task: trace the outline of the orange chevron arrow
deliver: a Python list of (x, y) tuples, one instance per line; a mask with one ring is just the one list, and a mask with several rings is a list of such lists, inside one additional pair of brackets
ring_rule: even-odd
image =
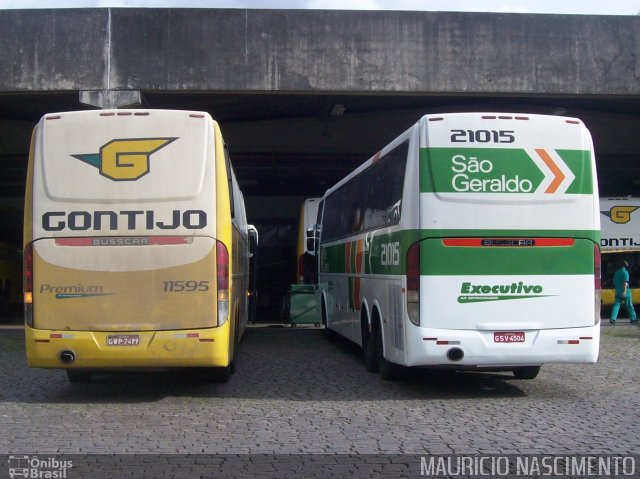
[(555, 177), (554, 179), (545, 191), (545, 192), (550, 194), (555, 193), (558, 188), (562, 183), (566, 177), (548, 153), (543, 149), (535, 149), (536, 152), (551, 171)]

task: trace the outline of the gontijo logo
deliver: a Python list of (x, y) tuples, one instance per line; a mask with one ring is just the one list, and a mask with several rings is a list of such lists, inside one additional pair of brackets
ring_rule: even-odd
[(101, 175), (115, 181), (135, 181), (150, 172), (150, 156), (178, 138), (141, 138), (139, 139), (114, 139), (100, 147), (99, 153), (81, 154), (75, 154), (71, 156), (99, 169)]
[(542, 295), (544, 288), (540, 285), (531, 285), (521, 281), (508, 284), (494, 284), (486, 285), (467, 282), (462, 283), (460, 291), (461, 295), (458, 298), (458, 302), (462, 304), (471, 303), (533, 298), (549, 297), (554, 295)]
[(639, 208), (636, 206), (614, 206), (608, 211), (601, 211), (602, 214), (610, 218), (611, 221), (617, 224), (624, 224), (628, 223), (631, 219), (631, 214)]

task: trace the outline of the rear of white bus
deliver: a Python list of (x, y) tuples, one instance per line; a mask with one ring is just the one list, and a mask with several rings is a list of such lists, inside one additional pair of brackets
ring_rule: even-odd
[(230, 240), (229, 195), (226, 182), (225, 161), (215, 161), (216, 155), (225, 156), (217, 124), (204, 112), (115, 110), (46, 114), (34, 130), (25, 204), (25, 311), (27, 359), (30, 367), (78, 369), (205, 366), (226, 367), (229, 363), (228, 296), (230, 272), (229, 251)]
[(475, 113), (424, 117), (421, 121), (420, 176), (420, 239), (409, 250), (407, 258), (408, 311), (413, 311), (408, 358), (409, 365), (434, 365), (461, 368), (483, 368), (514, 371), (517, 377), (535, 377), (542, 363), (561, 362), (592, 363), (597, 360), (599, 348), (599, 306), (600, 268), (598, 194), (592, 140), (586, 127), (578, 119), (532, 115)]

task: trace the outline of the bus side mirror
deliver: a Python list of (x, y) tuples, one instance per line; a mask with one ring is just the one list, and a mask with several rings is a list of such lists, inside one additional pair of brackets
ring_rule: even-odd
[(306, 230), (306, 249), (308, 253), (315, 256), (317, 254), (319, 243), (321, 226), (316, 224)]

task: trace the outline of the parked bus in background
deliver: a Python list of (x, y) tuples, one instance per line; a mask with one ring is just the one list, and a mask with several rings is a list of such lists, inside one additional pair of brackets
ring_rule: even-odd
[(602, 305), (609, 308), (613, 305), (615, 298), (615, 291), (613, 283), (613, 275), (624, 259), (629, 263), (630, 281), (630, 286), (632, 290), (632, 297), (637, 301), (640, 296), (640, 197), (619, 197), (617, 198), (600, 198), (601, 231), (602, 271)]
[(20, 247), (0, 241), (0, 317), (6, 317), (11, 315), (14, 305), (18, 305), (22, 300), (21, 296), (22, 272), (21, 263), (22, 265), (21, 249)]
[(253, 225), (248, 225), (249, 260), (248, 293), (248, 323), (255, 323), (258, 297), (257, 284), (258, 256), (259, 235), (257, 228)]
[(3, 227), (0, 233), (0, 318), (18, 316), (22, 308), (22, 239), (21, 235), (23, 216), (22, 210), (8, 205), (0, 205), (0, 223)]
[(317, 266), (314, 254), (307, 249), (306, 232), (308, 228), (313, 226), (317, 221), (318, 206), (320, 198), (310, 198), (305, 200), (301, 208), (298, 225), (297, 256), (297, 269), (296, 284), (317, 284)]
[(390, 379), (401, 371), (400, 366), (420, 366), (459, 369), (512, 371), (516, 378), (535, 379), (543, 363), (595, 363), (599, 354), (600, 272), (598, 194), (592, 138), (580, 119), (553, 116), (494, 113), (463, 113), (426, 116), (324, 194), (320, 207), (319, 282), (328, 284), (322, 295), (322, 319), (328, 332), (342, 335), (363, 347), (366, 368)]
[(247, 321), (247, 293), (249, 258), (248, 233), (244, 204), (218, 124), (205, 112), (154, 110), (107, 110), (46, 114), (33, 132), (28, 171), (24, 223), (24, 281), (26, 353), (29, 367), (65, 368), (70, 381), (88, 381), (94, 372), (123, 368), (202, 368), (212, 380), (227, 381), (234, 368), (234, 358)]

